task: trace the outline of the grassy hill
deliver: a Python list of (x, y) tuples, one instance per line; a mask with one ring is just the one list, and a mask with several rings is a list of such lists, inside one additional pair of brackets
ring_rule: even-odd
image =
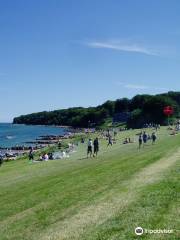
[[(136, 130), (119, 133), (117, 143), (108, 148), (105, 140), (100, 140), (100, 154), (98, 158), (86, 159), (86, 145), (80, 144), (77, 148), (77, 152), (72, 155), (69, 159), (52, 161), (33, 164), (28, 164), (27, 159), (20, 159), (15, 162), (9, 162), (4, 164), (0, 169), (0, 240), (7, 240), (95, 240), (166, 239), (172, 240), (179, 239), (179, 232), (177, 231), (180, 225), (179, 218), (179, 198), (178, 193), (179, 189), (180, 135), (174, 136), (169, 136), (166, 129), (161, 129), (158, 135), (158, 141), (156, 145), (149, 144), (140, 150), (137, 149), (137, 143), (123, 145), (122, 140), (126, 137), (130, 136), (137, 141)], [(138, 226), (148, 229), (174, 229), (173, 234), (145, 234), (140, 237), (135, 235), (134, 230)]]

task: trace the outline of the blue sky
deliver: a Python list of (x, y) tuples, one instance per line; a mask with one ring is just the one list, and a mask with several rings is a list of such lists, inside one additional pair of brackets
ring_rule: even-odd
[(94, 106), (100, 104), (109, 99), (113, 100), (123, 97), (131, 97), (139, 93), (148, 93), (153, 94), (173, 90), (180, 91), (180, 85), (179, 81), (180, 57), (180, 0), (174, 0), (98, 0), (33, 0), (29, 1), (19, 0), (0, 0), (0, 122), (7, 121), (12, 121), (13, 117), (23, 114), (46, 110), (51, 110), (76, 106)]

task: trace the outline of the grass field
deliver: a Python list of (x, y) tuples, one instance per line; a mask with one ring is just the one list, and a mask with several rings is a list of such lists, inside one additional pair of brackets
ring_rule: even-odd
[[(139, 151), (137, 142), (132, 144), (122, 145), (122, 139), (127, 136), (134, 137), (138, 130), (124, 132), (119, 134), (117, 143), (111, 147), (107, 147), (105, 140), (100, 140), (100, 153), (98, 158), (86, 159), (86, 145), (80, 144), (77, 148), (77, 152), (72, 155), (69, 159), (52, 161), (33, 164), (28, 164), (27, 159), (20, 159), (14, 162), (5, 163), (0, 169), (0, 240), (104, 240), (111, 240), (154, 239), (167, 239), (169, 240), (180, 239), (179, 231), (180, 225), (179, 193), (180, 134), (175, 136), (169, 136), (167, 131), (163, 128), (158, 132), (158, 141), (153, 147), (150, 143)], [(144, 234), (141, 236), (135, 236), (134, 229), (139, 226), (146, 229), (173, 229), (173, 234)]]

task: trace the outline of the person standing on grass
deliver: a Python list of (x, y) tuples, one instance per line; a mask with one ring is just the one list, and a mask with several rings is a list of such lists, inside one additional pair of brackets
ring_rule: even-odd
[(108, 136), (108, 145), (107, 146), (111, 145), (111, 147), (113, 143), (112, 142), (112, 138), (110, 134)]
[(155, 144), (155, 142), (157, 138), (155, 133), (153, 132), (151, 137), (152, 139), (152, 144)]
[(117, 133), (116, 129), (114, 132), (114, 139), (116, 139)]
[(30, 148), (29, 155), (29, 163), (33, 161), (34, 159), (33, 148)]
[(96, 158), (99, 150), (99, 141), (97, 137), (96, 136), (96, 140), (95, 138), (93, 145), (94, 145), (94, 153), (93, 157), (95, 157), (96, 155)]
[(0, 168), (3, 162), (3, 159), (0, 155)]
[(144, 147), (147, 142), (147, 135), (145, 131), (144, 130), (143, 137), (143, 145)]
[(87, 159), (89, 156), (92, 157), (92, 152), (93, 144), (92, 139), (89, 139), (88, 142), (87, 155)]
[(141, 133), (139, 136), (139, 150), (141, 148), (143, 140), (142, 137)]

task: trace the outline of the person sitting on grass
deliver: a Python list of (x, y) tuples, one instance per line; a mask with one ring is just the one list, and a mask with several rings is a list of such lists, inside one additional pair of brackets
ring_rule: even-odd
[(87, 155), (87, 159), (89, 156), (89, 154), (91, 158), (92, 156), (92, 150), (93, 144), (92, 139), (89, 139), (88, 142)]
[(51, 152), (49, 153), (48, 154), (49, 160), (53, 160), (53, 153)]
[(43, 156), (44, 161), (48, 161), (49, 159), (49, 157), (47, 153), (46, 152)]
[(124, 142), (123, 140), (123, 144), (128, 144), (129, 143), (128, 138), (125, 138)]
[(96, 158), (99, 150), (99, 142), (97, 136), (96, 139), (95, 139), (93, 144), (94, 146), (94, 152), (93, 157), (95, 157), (96, 155)]

